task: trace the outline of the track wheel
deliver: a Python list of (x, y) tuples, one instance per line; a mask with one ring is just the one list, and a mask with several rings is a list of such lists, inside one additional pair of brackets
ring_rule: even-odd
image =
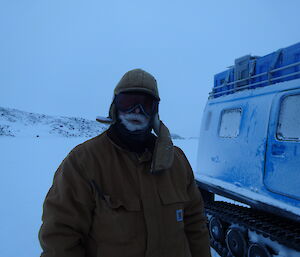
[(251, 244), (248, 250), (248, 257), (272, 257), (272, 256), (269, 252), (265, 246), (255, 243), (253, 244)]
[(236, 257), (242, 257), (246, 256), (247, 250), (247, 242), (245, 239), (244, 235), (239, 229), (235, 228), (230, 228), (232, 229), (229, 229), (226, 235), (226, 241), (227, 247), (231, 254)]
[(218, 242), (224, 242), (224, 232), (222, 224), (218, 218), (214, 217), (212, 217), (209, 222), (209, 228), (210, 234), (213, 239)]

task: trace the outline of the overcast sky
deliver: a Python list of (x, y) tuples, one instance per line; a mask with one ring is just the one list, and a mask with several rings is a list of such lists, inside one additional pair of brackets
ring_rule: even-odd
[(214, 74), (222, 71), (234, 63), (234, 59), (247, 54), (264, 55), (283, 47), (291, 45), (300, 41), (299, 0), (253, 0), (249, 1), (237, 0), (182, 1), (146, 0), (0, 0), (0, 106), (53, 115), (76, 116), (94, 119), (96, 115), (107, 115), (115, 85), (126, 71), (135, 68), (141, 68), (153, 74), (157, 79), (161, 96), (160, 115), (172, 132), (187, 136), (198, 136), (203, 109), (212, 86)]

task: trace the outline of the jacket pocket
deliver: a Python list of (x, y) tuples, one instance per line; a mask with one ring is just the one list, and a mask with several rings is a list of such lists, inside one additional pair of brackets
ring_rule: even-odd
[(164, 244), (166, 249), (170, 250), (162, 255), (165, 257), (170, 256), (179, 257), (188, 256), (188, 250), (186, 244), (186, 240), (184, 228), (184, 210), (186, 203), (190, 200), (186, 191), (177, 189), (169, 188), (169, 190), (165, 189), (159, 191), (159, 197), (160, 195), (162, 213), (163, 225), (162, 232), (164, 236), (165, 240)]
[(186, 204), (189, 200), (189, 198), (187, 192), (183, 191), (167, 190), (160, 190), (159, 193), (162, 205), (162, 214), (165, 227), (165, 232), (166, 234), (170, 234), (170, 236), (175, 236), (179, 233), (180, 234), (184, 232), (184, 209)]
[(134, 198), (130, 199), (112, 197), (107, 195), (103, 195), (103, 197), (99, 197), (96, 201), (96, 208), (94, 214), (94, 218), (92, 228), (92, 232), (93, 236), (99, 243), (103, 242), (122, 243), (133, 241), (137, 235), (138, 218), (141, 214), (141, 207), (140, 202), (138, 198)]

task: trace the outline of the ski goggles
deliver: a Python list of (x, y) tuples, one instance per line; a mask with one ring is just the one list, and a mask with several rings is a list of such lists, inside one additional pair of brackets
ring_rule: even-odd
[(121, 93), (116, 96), (114, 100), (117, 109), (123, 112), (129, 113), (133, 111), (135, 108), (139, 107), (146, 115), (151, 116), (154, 112), (156, 108), (158, 102), (155, 98), (150, 95), (143, 93), (129, 92), (125, 92), (127, 93)]

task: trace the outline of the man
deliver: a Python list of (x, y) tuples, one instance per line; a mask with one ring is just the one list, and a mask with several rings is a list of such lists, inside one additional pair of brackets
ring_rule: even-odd
[[(183, 152), (178, 148), (173, 146), (168, 129), (158, 118), (158, 105), (160, 100), (155, 79), (152, 75), (140, 69), (136, 69), (126, 73), (115, 88), (113, 101), (109, 112), (112, 124), (106, 132), (74, 148), (64, 160), (55, 174), (53, 184), (46, 197), (44, 205), (43, 222), (39, 235), (40, 242), (43, 249), (42, 257), (206, 257), (210, 256), (210, 251), (202, 198), (195, 184), (192, 170)], [(152, 128), (158, 136), (151, 134)]]

